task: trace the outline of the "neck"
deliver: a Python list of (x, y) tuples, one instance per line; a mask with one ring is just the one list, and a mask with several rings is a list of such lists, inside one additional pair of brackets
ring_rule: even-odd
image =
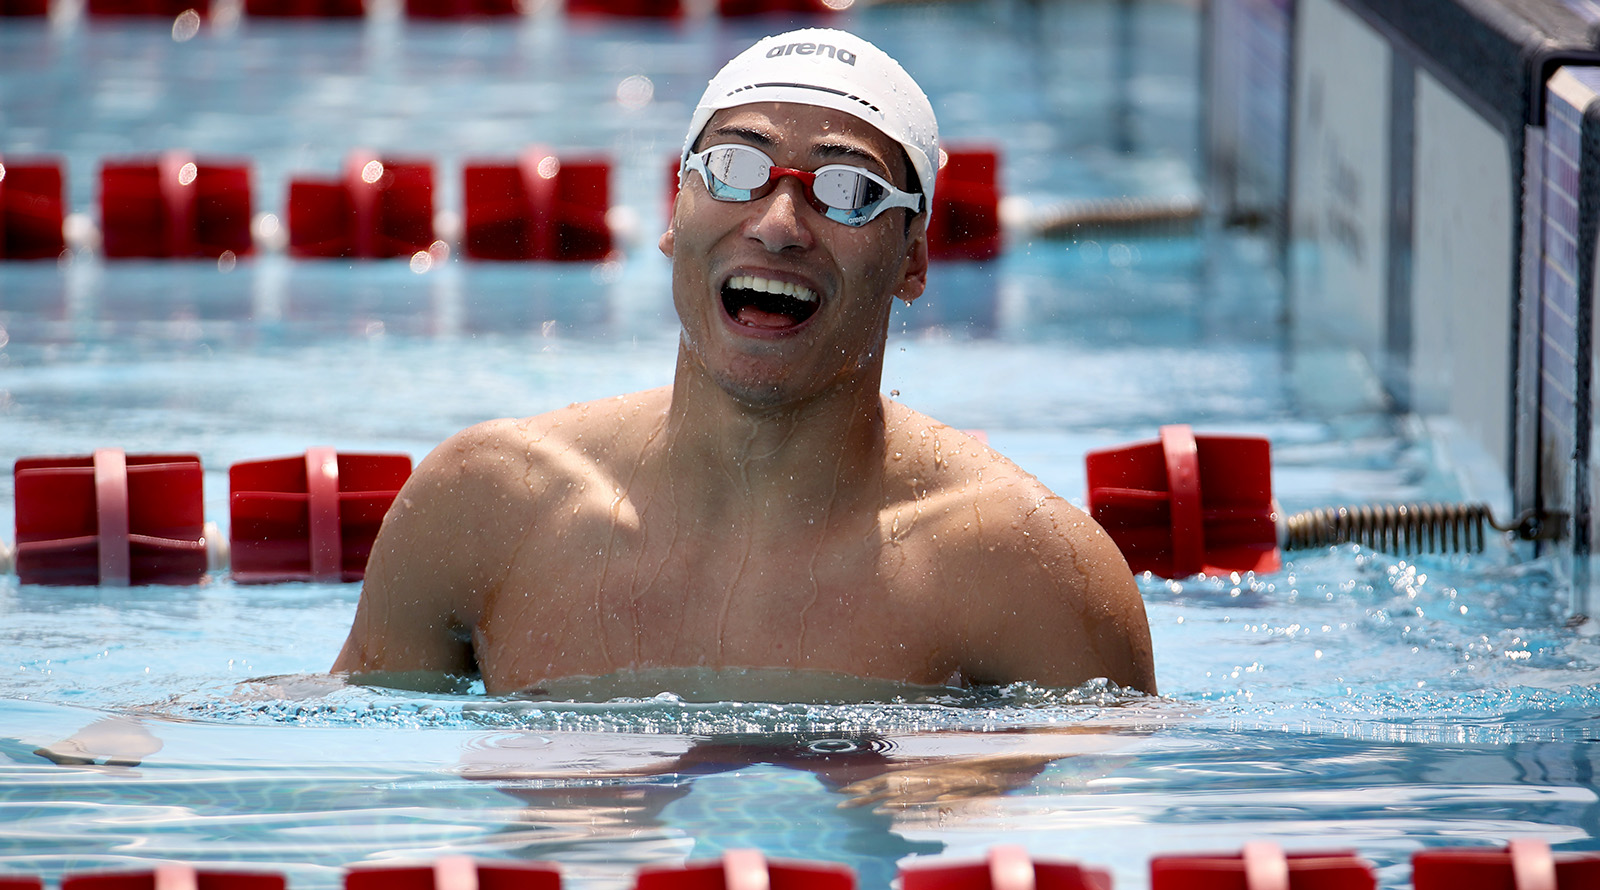
[(719, 501), (733, 507), (746, 501), (765, 515), (802, 518), (817, 510), (827, 510), (845, 496), (879, 491), (884, 465), (884, 403), (878, 391), (882, 371), (872, 367), (843, 385), (802, 400), (774, 405), (752, 405), (727, 393), (681, 353), (670, 404), (664, 454), (668, 464), (683, 468), (674, 478), (705, 481), (709, 473), (731, 484), (704, 486), (680, 494), (713, 509)]

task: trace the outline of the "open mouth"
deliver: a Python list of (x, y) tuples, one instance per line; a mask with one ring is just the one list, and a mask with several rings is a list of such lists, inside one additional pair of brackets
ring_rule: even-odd
[(775, 330), (797, 326), (809, 319), (820, 307), (820, 299), (814, 291), (801, 285), (749, 275), (739, 275), (730, 279), (722, 288), (722, 301), (728, 316), (738, 323), (750, 327)]

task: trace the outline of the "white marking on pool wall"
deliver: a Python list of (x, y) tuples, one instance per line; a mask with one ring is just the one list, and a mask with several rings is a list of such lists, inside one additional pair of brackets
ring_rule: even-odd
[[(1593, 485), (1597, 459), (1593, 385), (1600, 376), (1600, 350), (1591, 349), (1590, 368), (1580, 368), (1583, 315), (1588, 306), (1591, 344), (1600, 332), (1600, 313), (1593, 312), (1595, 282), (1600, 280), (1600, 269), (1591, 268), (1587, 285), (1582, 281), (1585, 263), (1600, 265), (1600, 250), (1582, 242), (1580, 231), (1584, 187), (1592, 176), (1593, 158), (1584, 152), (1585, 133), (1593, 130), (1595, 109), (1600, 105), (1600, 67), (1564, 66), (1548, 82), (1544, 178), (1544, 217), (1538, 319), (1539, 426), (1538, 430), (1539, 484), (1545, 507), (1572, 513), (1572, 540), (1559, 543), (1560, 553), (1573, 556), (1571, 613), (1595, 615), (1596, 544), (1600, 542), (1600, 524), (1592, 519), (1600, 510), (1600, 498)], [(1588, 558), (1583, 557), (1583, 527), (1589, 527)]]
[(1418, 68), (1415, 125), (1412, 297), (1413, 327), (1411, 374), (1413, 409), (1422, 414), (1451, 414), (1487, 449), (1497, 465), (1509, 471), (1511, 348), (1508, 334), (1513, 316), (1514, 274), (1510, 245), (1514, 244), (1515, 205), (1511, 162), (1503, 136), (1433, 76)]
[(1298, 10), (1291, 141), (1294, 163), (1290, 209), (1290, 310), (1295, 344), (1314, 347), (1335, 343), (1374, 357), (1384, 349), (1385, 296), (1388, 271), (1389, 128), (1393, 55), (1388, 43), (1355, 15), (1331, 0), (1309, 0)]

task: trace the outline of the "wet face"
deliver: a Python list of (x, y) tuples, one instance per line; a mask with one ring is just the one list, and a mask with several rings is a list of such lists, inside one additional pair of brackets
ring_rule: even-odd
[[(908, 209), (896, 208), (857, 228), (824, 217), (796, 176), (780, 176), (768, 192), (746, 203), (712, 199), (699, 175), (691, 172), (678, 196), (671, 228), (661, 239), (661, 250), (673, 260), (674, 301), (683, 326), (683, 352), (732, 396), (755, 407), (788, 404), (852, 382), (877, 389), (892, 299), (914, 300), (924, 289), (927, 261), (923, 215), (907, 226)], [(806, 105), (758, 104), (722, 110), (710, 119), (695, 148), (729, 144), (757, 147), (779, 167), (810, 171), (829, 164), (850, 164), (871, 171), (903, 190), (907, 177), (903, 150), (894, 141), (852, 115)]]

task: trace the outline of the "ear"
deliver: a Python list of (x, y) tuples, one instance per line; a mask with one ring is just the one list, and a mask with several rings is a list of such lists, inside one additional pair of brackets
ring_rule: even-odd
[(900, 281), (892, 295), (909, 303), (921, 296), (926, 286), (929, 259), (926, 229), (927, 225), (927, 218), (925, 214), (913, 222), (911, 238), (904, 261)]

